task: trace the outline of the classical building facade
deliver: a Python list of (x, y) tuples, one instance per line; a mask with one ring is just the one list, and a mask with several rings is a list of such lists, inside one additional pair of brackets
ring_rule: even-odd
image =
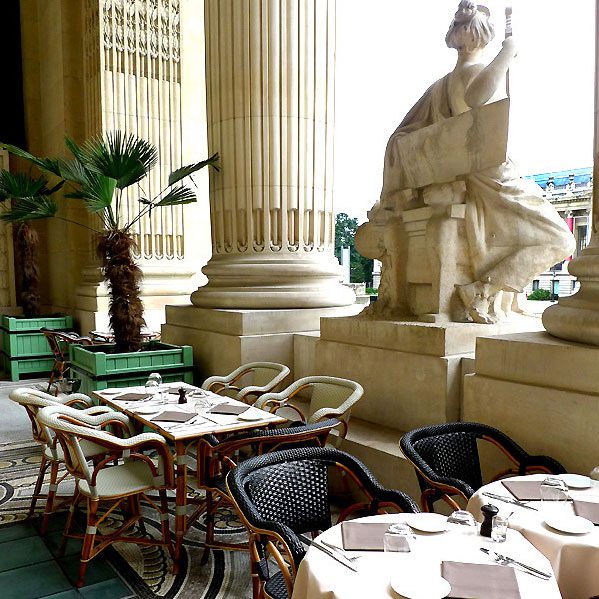
[(589, 243), (591, 231), (591, 215), (593, 183), (592, 167), (584, 167), (575, 169), (536, 174), (526, 177), (536, 182), (543, 190), (543, 196), (551, 202), (566, 221), (576, 240), (576, 253), (568, 259), (555, 265), (534, 279), (525, 290), (527, 294), (536, 289), (547, 289), (554, 297), (571, 295), (577, 288), (577, 279), (568, 272), (568, 265), (572, 258), (579, 256)]

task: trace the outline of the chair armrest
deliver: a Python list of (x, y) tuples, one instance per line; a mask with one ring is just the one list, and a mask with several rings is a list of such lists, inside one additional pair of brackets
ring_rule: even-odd
[(88, 396), (82, 393), (74, 393), (69, 395), (65, 395), (57, 398), (60, 402), (64, 404), (72, 407), (79, 406), (86, 407), (90, 407), (94, 405), (93, 400)]
[(543, 455), (529, 455), (523, 460), (522, 465), (523, 470), (522, 474), (526, 474), (536, 470), (553, 474), (562, 474), (567, 473), (566, 468), (559, 462), (553, 458)]

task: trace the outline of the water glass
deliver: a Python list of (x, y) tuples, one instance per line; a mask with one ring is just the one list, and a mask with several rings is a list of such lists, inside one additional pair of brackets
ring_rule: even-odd
[(456, 532), (460, 532), (462, 534), (471, 534), (473, 535), (477, 533), (477, 524), (472, 514), (465, 510), (455, 510), (447, 519), (447, 523), (459, 525), (455, 527)]
[(493, 517), (492, 522), (491, 539), (495, 542), (503, 542), (506, 540), (508, 524), (508, 517), (497, 515)]
[(162, 383), (162, 378), (160, 374), (156, 372), (152, 373), (148, 376), (148, 383), (151, 381), (155, 381), (158, 387), (163, 384)]
[(384, 535), (383, 543), (385, 552), (411, 552), (411, 542), (415, 537), (408, 525), (404, 523), (398, 523), (390, 526)]
[(558, 501), (569, 501), (568, 488), (565, 481), (557, 477), (548, 476), (542, 481), (540, 489), (540, 496), (542, 501), (549, 501), (553, 502)]

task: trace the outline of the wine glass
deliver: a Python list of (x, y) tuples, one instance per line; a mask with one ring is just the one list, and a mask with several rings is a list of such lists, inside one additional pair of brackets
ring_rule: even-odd
[(568, 488), (564, 480), (554, 476), (548, 476), (542, 481), (540, 489), (541, 502), (569, 501)]
[(456, 525), (455, 530), (463, 534), (476, 534), (477, 530), (477, 524), (472, 514), (465, 510), (455, 510), (447, 519), (448, 523)]

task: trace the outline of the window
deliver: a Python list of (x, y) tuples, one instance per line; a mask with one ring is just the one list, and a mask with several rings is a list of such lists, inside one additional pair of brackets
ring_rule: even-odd
[(538, 279), (534, 279), (532, 283), (532, 289), (533, 291), (539, 289), (540, 285), (540, 281)]

